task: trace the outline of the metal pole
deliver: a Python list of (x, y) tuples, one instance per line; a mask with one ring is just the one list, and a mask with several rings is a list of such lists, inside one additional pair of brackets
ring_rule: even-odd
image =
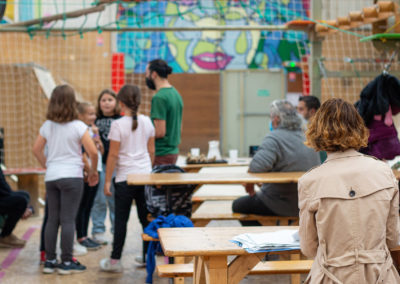
[(254, 26), (213, 26), (191, 27), (119, 27), (121, 28), (113, 27), (102, 27), (82, 28), (82, 29), (78, 27), (74, 28), (57, 28), (45, 29), (41, 27), (2, 27), (0, 24), (0, 32), (35, 32), (40, 33), (57, 32), (61, 33), (74, 32), (84, 32), (97, 31), (100, 29), (105, 32), (156, 32), (197, 31), (262, 31), (289, 30), (285, 25), (276, 25)]

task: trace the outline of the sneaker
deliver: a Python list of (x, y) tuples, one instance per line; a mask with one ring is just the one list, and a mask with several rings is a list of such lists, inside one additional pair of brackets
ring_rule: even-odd
[(136, 255), (134, 259), (137, 265), (136, 266), (140, 268), (146, 267), (146, 261), (145, 263), (142, 255)]
[(101, 245), (96, 242), (92, 241), (91, 241), (87, 238), (85, 239), (84, 240), (79, 242), (80, 245), (85, 247), (88, 250), (97, 250), (102, 247), (101, 246)]
[(88, 241), (94, 244), (100, 245), (100, 246), (102, 245), (90, 238), (87, 238)]
[(46, 258), (45, 251), (40, 251), (40, 265), (44, 264), (46, 262)]
[(53, 259), (55, 260), (45, 260), (44, 264), (43, 273), (47, 274), (51, 274), (54, 273), (55, 269), (59, 267), (58, 266), (57, 260)]
[(83, 246), (80, 244), (78, 243), (80, 242), (75, 242), (74, 244), (73, 251), (73, 255), (76, 256), (81, 256), (87, 254), (87, 248)]
[(121, 273), (123, 270), (122, 264), (120, 260), (113, 264), (111, 264), (111, 259), (109, 258), (105, 258), (100, 261), (100, 268), (101, 270), (106, 272)]
[(105, 233), (95, 233), (97, 234), (93, 234), (93, 241), (94, 241), (101, 245), (106, 245), (108, 243), (108, 239), (106, 238)]
[(26, 241), (19, 238), (13, 234), (9, 234), (11, 235), (4, 237), (0, 237), (0, 247), (9, 248), (21, 248), (25, 246), (26, 242)]
[(74, 273), (80, 273), (85, 271), (86, 270), (86, 266), (80, 264), (76, 259), (72, 259), (71, 261), (66, 262), (62, 262), (62, 263), (58, 265), (58, 274), (62, 275), (66, 275)]

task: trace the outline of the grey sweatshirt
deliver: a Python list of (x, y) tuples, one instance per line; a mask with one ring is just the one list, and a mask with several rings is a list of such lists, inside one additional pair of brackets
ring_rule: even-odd
[[(293, 131), (282, 128), (278, 128), (266, 136), (263, 141), (251, 162), (249, 168), (249, 172), (257, 173), (262, 172), (282, 172), (307, 171), (311, 168), (320, 164), (320, 158), (318, 153), (304, 145), (305, 139), (304, 133), (300, 130)], [(294, 183), (290, 184), (263, 184), (260, 192), (257, 192), (257, 195), (267, 207), (280, 216), (298, 216), (298, 199), (297, 184)]]

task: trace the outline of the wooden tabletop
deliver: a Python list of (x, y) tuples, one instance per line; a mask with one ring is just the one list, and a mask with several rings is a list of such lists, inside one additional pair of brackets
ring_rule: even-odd
[(256, 227), (205, 227), (183, 228), (162, 228), (158, 230), (159, 238), (165, 255), (170, 257), (179, 256), (210, 256), (243, 255), (248, 254), (246, 251), (230, 241), (234, 236), (245, 233), (258, 233), (271, 232), (280, 230), (295, 229), (299, 228), (296, 226), (260, 226)]
[(231, 167), (244, 166), (248, 166), (250, 163), (251, 159), (238, 159), (238, 161), (234, 163), (203, 163), (185, 164), (179, 165), (181, 168), (186, 169), (200, 168), (207, 167)]
[(21, 175), (38, 174), (44, 174), (46, 173), (46, 169), (42, 168), (9, 168), (4, 170), (3, 171), (4, 175)]
[(164, 185), (187, 184), (232, 184), (255, 183), (297, 183), (298, 180), (305, 172), (271, 172), (269, 173), (163, 173), (141, 174), (129, 174), (126, 182), (130, 185)]

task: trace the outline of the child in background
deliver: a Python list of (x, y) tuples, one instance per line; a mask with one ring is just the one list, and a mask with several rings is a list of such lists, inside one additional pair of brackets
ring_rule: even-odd
[[(92, 228), (92, 232), (93, 240), (101, 244), (107, 244), (107, 240), (105, 236), (105, 232), (106, 228), (104, 223), (107, 213), (107, 206), (109, 209), (109, 214), (111, 225), (111, 232), (114, 233), (114, 199), (113, 195), (105, 197), (103, 189), (104, 189), (105, 172), (106, 164), (109, 148), (109, 143), (108, 136), (110, 129), (111, 123), (115, 120), (121, 117), (117, 103), (116, 94), (111, 90), (105, 89), (100, 94), (98, 98), (96, 115), (97, 117), (95, 123), (98, 128), (101, 141), (104, 147), (104, 152), (102, 158), (102, 171), (100, 175), (99, 185), (95, 200), (92, 208), (91, 215), (93, 225)], [(114, 188), (112, 185), (111, 191), (113, 194)]]
[[(91, 168), (88, 174), (88, 182), (92, 186), (98, 183), (97, 163), (98, 157), (96, 147), (88, 132), (88, 128), (83, 122), (78, 120), (75, 95), (73, 88), (67, 85), (60, 85), (53, 90), (48, 107), (46, 118), (48, 118), (41, 127), (32, 151), (42, 167), (46, 168), (45, 180), (48, 209), (48, 218), (45, 228), (45, 243), (46, 259), (43, 270), (44, 273), (53, 273), (57, 268), (59, 274), (69, 274), (86, 270), (85, 266), (81, 265), (72, 255), (75, 227), (75, 220), (83, 190), (83, 176), (82, 143), (91, 161)], [(56, 249), (58, 230), (61, 224), (61, 264), (57, 263)], [(44, 151), (46, 143), (48, 152), (46, 158)]]
[[(100, 249), (101, 245), (89, 238), (87, 236), (90, 215), (93, 204), (98, 188), (98, 184), (91, 187), (85, 179), (82, 199), (77, 213), (76, 224), (77, 240), (80, 245), (84, 246), (88, 250), (95, 250)], [(98, 161), (97, 170), (100, 174), (102, 170), (101, 159), (101, 155), (104, 150), (103, 146), (99, 137), (98, 129), (94, 124), (96, 118), (95, 109), (91, 103), (85, 102), (78, 103), (78, 116), (89, 128), (89, 133), (98, 150)], [(83, 158), (85, 166), (85, 177), (90, 167), (90, 161), (87, 156), (86, 152), (83, 153)]]
[(112, 272), (122, 272), (122, 265), (120, 260), (125, 240), (127, 229), (127, 224), (129, 217), (133, 199), (135, 199), (137, 213), (143, 229), (148, 225), (147, 215), (148, 213), (146, 206), (144, 191), (144, 186), (131, 186), (127, 185), (127, 175), (131, 173), (151, 173), (155, 149), (154, 143), (155, 129), (149, 117), (138, 113), (141, 98), (139, 87), (131, 85), (125, 85), (120, 90), (117, 97), (119, 104), (124, 115), (121, 119), (117, 120), (112, 123), (110, 132), (108, 137), (110, 141), (109, 156), (107, 161), (106, 176), (104, 190), (105, 195), (112, 195), (110, 191), (114, 169), (116, 168), (116, 175), (114, 180), (115, 192), (115, 228), (111, 258), (101, 259), (100, 266), (103, 271)]

